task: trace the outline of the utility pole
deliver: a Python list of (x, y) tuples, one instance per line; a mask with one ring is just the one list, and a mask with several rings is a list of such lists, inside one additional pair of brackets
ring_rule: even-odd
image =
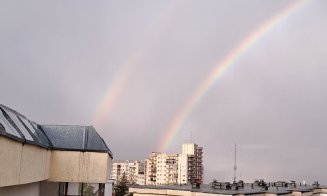
[(234, 169), (233, 167), (234, 171), (234, 174), (233, 183), (236, 183), (236, 172), (237, 168), (236, 163), (236, 143), (235, 146), (235, 151), (233, 152), (235, 152), (234, 156), (235, 154), (234, 159)]

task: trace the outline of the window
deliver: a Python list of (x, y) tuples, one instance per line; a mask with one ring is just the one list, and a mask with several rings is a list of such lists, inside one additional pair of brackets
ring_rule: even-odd
[(5, 116), (7, 114), (3, 112), (5, 111), (1, 111), (0, 109), (0, 122), (4, 128), (4, 130), (8, 133), (17, 137), (21, 138), (21, 136), (17, 131), (7, 119)]
[(5, 112), (8, 114), (10, 118), (18, 128), (24, 135), (27, 140), (33, 141), (33, 139), (29, 132), (24, 126), (19, 119), (18, 116), (9, 111)]
[(85, 196), (91, 194), (89, 193), (94, 193), (91, 195), (100, 196), (104, 196), (105, 184), (99, 183), (101, 184), (93, 184), (79, 183), (75, 183), (61, 182), (59, 185), (59, 196)]

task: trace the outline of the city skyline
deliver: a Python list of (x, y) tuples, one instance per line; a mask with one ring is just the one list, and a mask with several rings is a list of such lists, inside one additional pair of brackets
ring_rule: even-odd
[(151, 151), (179, 152), (180, 144), (191, 142), (198, 144), (204, 148), (205, 183), (215, 179), (223, 181), (233, 181), (234, 143), (238, 146), (238, 177), (247, 181), (263, 178), (269, 181), (278, 180), (291, 180), (312, 182), (316, 180), (327, 185), (327, 177), (324, 173), (327, 160), (324, 156), (327, 121), (326, 89), (327, 37), (327, 2), (317, 0), (301, 1), (285, 0), (267, 1), (263, 2), (259, 0), (207, 1), (103, 1), (92, 2), (82, 1), (60, 1), (56, 2), (35, 0), (23, 2), (9, 0), (0, 2), (0, 73), (0, 103), (19, 111), (42, 124), (93, 125), (109, 146), (114, 155), (114, 159), (122, 160), (129, 159), (135, 160), (144, 159)]
[(129, 184), (148, 185), (174, 185), (178, 184), (183, 185), (191, 184), (197, 182), (203, 183), (203, 148), (193, 143), (185, 143), (181, 145), (181, 150), (182, 151), (168, 154), (164, 152), (154, 152), (150, 153), (147, 157), (141, 160), (114, 160), (113, 163), (112, 170), (111, 179), (115, 180), (116, 185), (122, 178), (124, 174)]

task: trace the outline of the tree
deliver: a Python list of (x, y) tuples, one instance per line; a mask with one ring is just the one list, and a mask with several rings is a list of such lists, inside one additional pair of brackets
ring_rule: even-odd
[(118, 182), (114, 189), (116, 194), (116, 196), (125, 196), (128, 192), (129, 187), (127, 186), (128, 180), (127, 182), (127, 178), (124, 172), (123, 175), (119, 181)]
[[(95, 187), (93, 187), (93, 186), (89, 184), (85, 184), (83, 183), (81, 187), (80, 185), (79, 191), (80, 193), (83, 192), (82, 195), (85, 196), (96, 196), (97, 194), (98, 193), (94, 192)], [(82, 188), (83, 185), (83, 190)]]

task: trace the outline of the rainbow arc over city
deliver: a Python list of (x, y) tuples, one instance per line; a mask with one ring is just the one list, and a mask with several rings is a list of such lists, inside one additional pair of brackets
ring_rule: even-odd
[[(275, 15), (267, 20), (254, 31), (246, 37), (232, 50), (220, 61), (216, 64), (211, 72), (192, 94), (190, 97), (176, 114), (173, 118), (163, 138), (159, 144), (158, 151), (165, 152), (171, 144), (175, 137), (182, 127), (188, 117), (195, 107), (214, 84), (223, 74), (227, 69), (233, 65), (256, 43), (273, 29), (287, 19), (294, 13), (299, 10), (310, 2), (310, 0), (296, 0), (284, 9), (279, 12)], [(126, 83), (127, 83), (133, 69), (136, 61), (140, 60), (141, 54), (137, 53), (130, 58), (128, 61), (116, 75), (116, 76), (108, 86), (107, 90), (96, 109), (93, 120), (93, 123), (100, 125), (107, 121), (113, 106), (116, 102), (123, 90)]]
[(195, 107), (203, 97), (210, 89), (213, 85), (222, 75), (226, 70), (234, 64), (257, 42), (274, 28), (291, 16), (295, 12), (299, 10), (305, 5), (306, 5), (309, 0), (300, 0), (296, 1), (288, 6), (280, 12), (270, 18), (249, 35), (237, 46), (232, 50), (229, 53), (222, 61), (218, 62), (212, 71), (208, 76), (199, 86), (192, 95), (174, 117), (163, 139), (160, 144), (159, 148), (159, 152), (165, 152), (171, 144), (177, 133), (179, 132), (185, 121)]

